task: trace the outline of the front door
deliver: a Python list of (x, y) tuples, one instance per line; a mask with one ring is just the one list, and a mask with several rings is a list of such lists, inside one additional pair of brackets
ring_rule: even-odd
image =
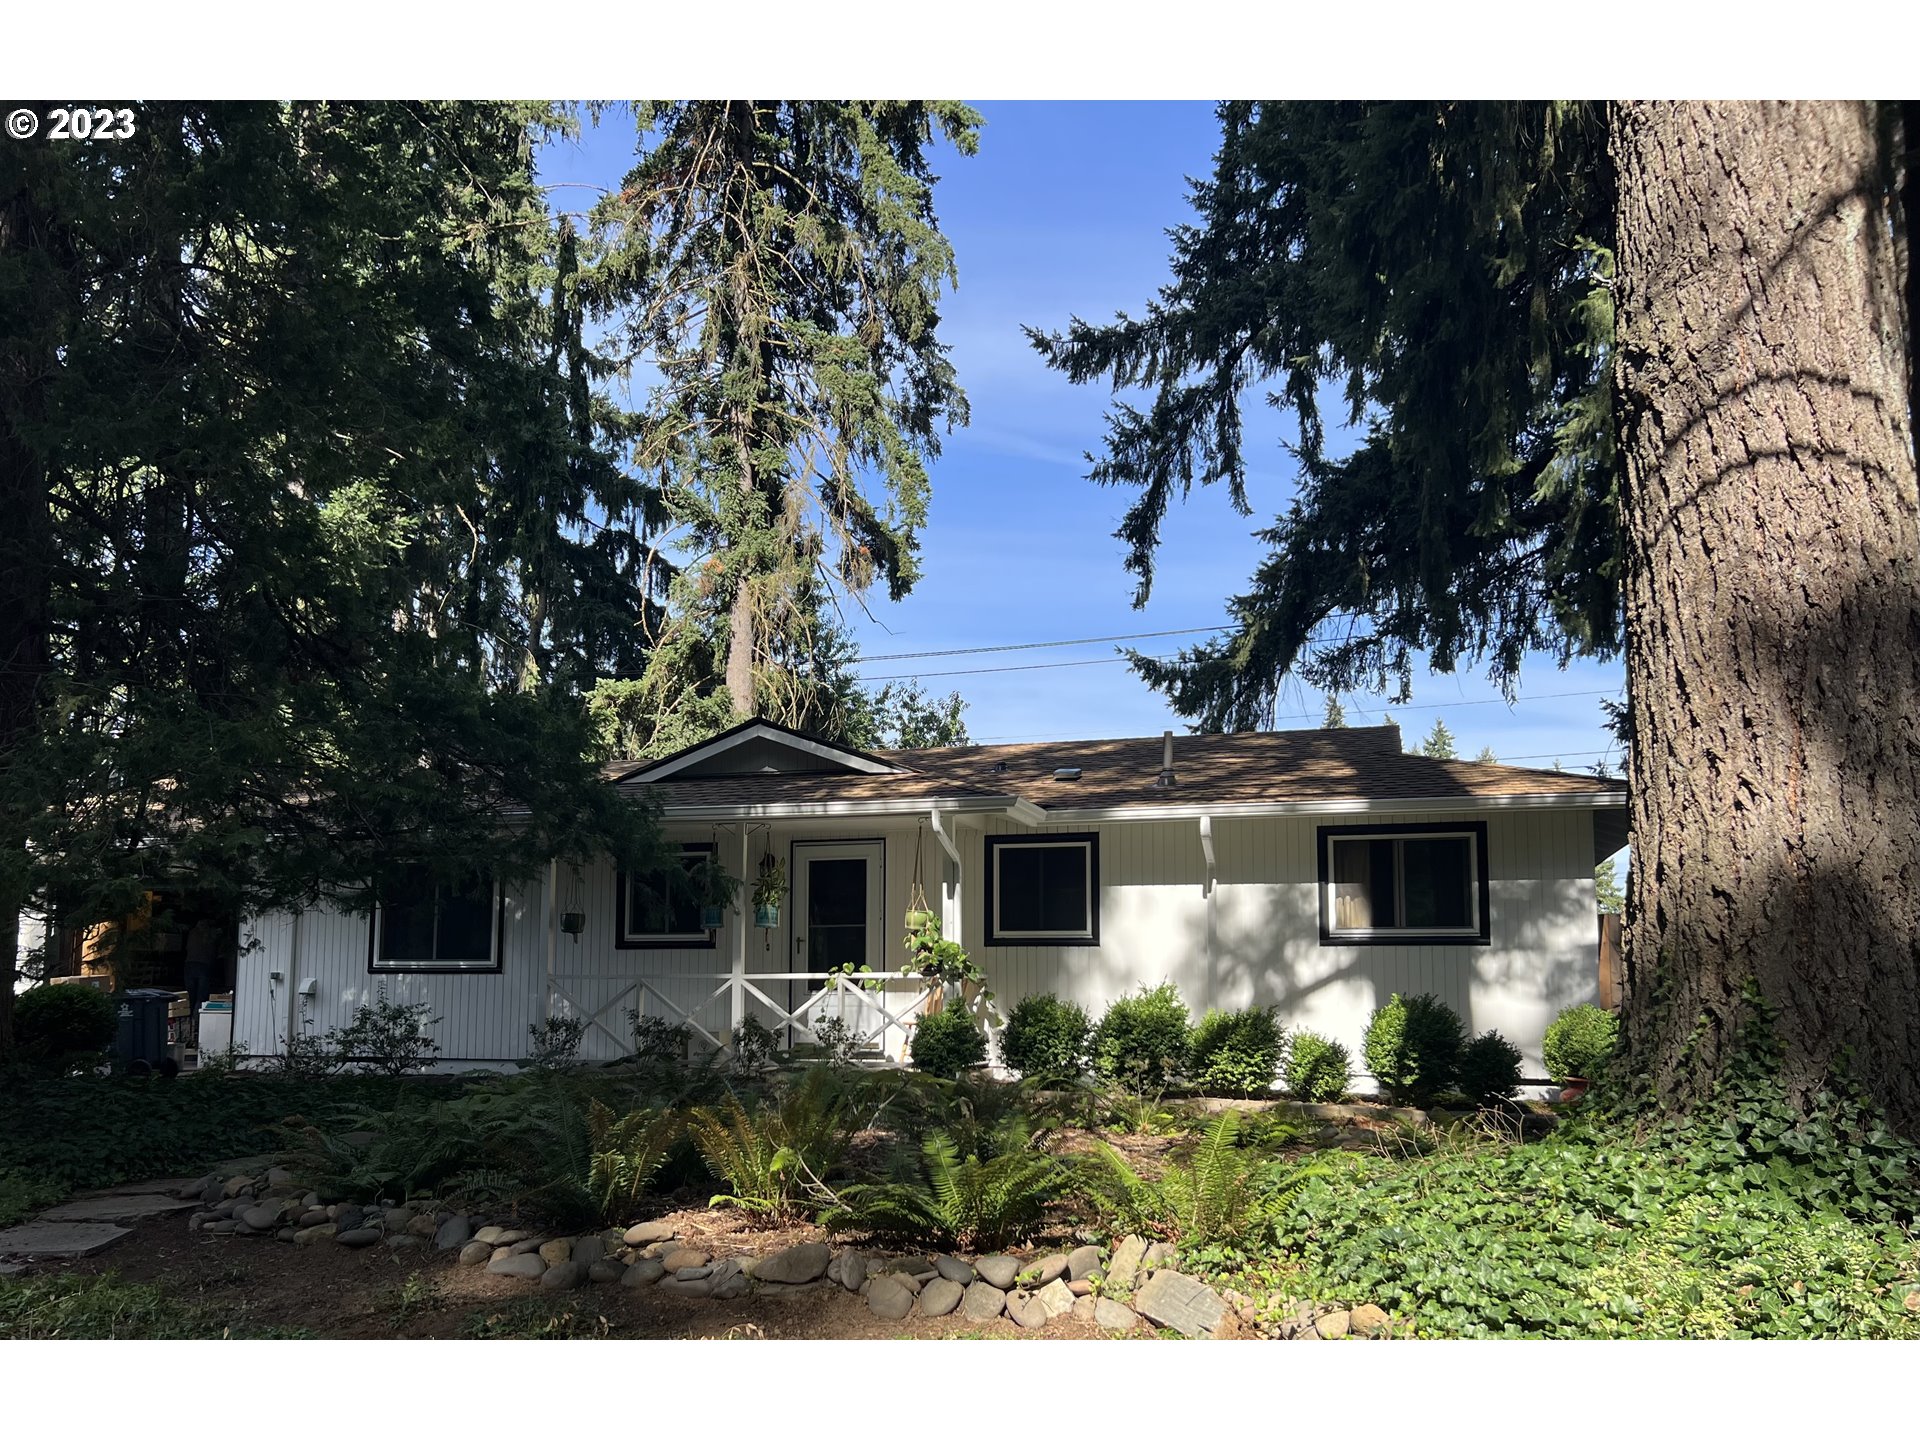
[[(884, 846), (878, 841), (794, 843), (795, 970), (819, 974), (844, 964), (883, 969)], [(807, 990), (818, 990), (824, 981), (808, 980)]]

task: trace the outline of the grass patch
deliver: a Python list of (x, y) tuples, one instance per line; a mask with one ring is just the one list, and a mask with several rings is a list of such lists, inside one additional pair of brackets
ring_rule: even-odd
[(151, 1285), (124, 1283), (111, 1273), (98, 1276), (66, 1275), (0, 1279), (0, 1340), (115, 1339), (203, 1340), (208, 1339), (311, 1339), (305, 1330), (235, 1324), (229, 1312), (175, 1299)]
[(606, 1318), (583, 1309), (579, 1301), (555, 1302), (537, 1297), (529, 1297), (471, 1313), (463, 1329), (464, 1339), (542, 1340), (607, 1339), (614, 1328)]

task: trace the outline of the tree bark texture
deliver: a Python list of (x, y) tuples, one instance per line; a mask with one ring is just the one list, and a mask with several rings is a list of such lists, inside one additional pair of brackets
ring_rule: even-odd
[(1628, 1065), (1666, 1102), (1685, 1107), (1721, 1078), (1750, 1012), (1741, 995), (1753, 984), (1774, 1013), (1789, 1089), (1804, 1098), (1840, 1068), (1864, 1085), (1903, 1130), (1920, 1131), (1920, 509), (1909, 424), (1901, 276), (1880, 118), (1872, 104), (1660, 104), (1616, 106), (1610, 138), (1618, 171), (1617, 395), (1625, 459), (1626, 618), (1634, 861), (1628, 920)]

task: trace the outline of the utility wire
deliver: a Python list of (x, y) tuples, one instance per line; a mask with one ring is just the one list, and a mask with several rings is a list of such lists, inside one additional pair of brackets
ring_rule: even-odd
[[(1212, 626), (1129, 634), (984, 646), (923, 652), (910, 652), (884, 655), (862, 656), (853, 663), (860, 664), (888, 661), (899, 661), (1060, 647), (1195, 634), (1213, 634), (1234, 628), (1229, 625)], [(877, 678), (912, 678), (908, 677), (872, 677)], [(955, 673), (981, 673), (977, 672), (950, 672)]]

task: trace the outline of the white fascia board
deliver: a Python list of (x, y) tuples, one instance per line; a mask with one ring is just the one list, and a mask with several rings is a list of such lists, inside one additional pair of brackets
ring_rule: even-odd
[(1495, 796), (1443, 796), (1422, 798), (1359, 800), (1275, 801), (1229, 804), (1162, 805), (1045, 810), (1043, 824), (1173, 820), (1196, 820), (1204, 816), (1213, 818), (1303, 815), (1407, 813), (1417, 812), (1546, 809), (1594, 809), (1625, 808), (1626, 795), (1615, 792), (1604, 793)]
[(770, 726), (755, 725), (692, 747), (676, 756), (621, 779), (618, 784), (648, 784), (667, 778), (697, 763), (710, 759), (744, 743), (763, 740), (833, 762), (842, 768), (859, 773), (878, 774), (902, 773), (899, 768), (879, 762), (840, 747), (826, 745)]
[(1019, 803), (1010, 797), (978, 797), (933, 803), (925, 799), (894, 799), (818, 802), (789, 802), (754, 805), (727, 804), (662, 806), (661, 815), (666, 820), (702, 819), (707, 820), (806, 818), (889, 815), (921, 816), (936, 808), (944, 815), (958, 812), (1017, 813)]

